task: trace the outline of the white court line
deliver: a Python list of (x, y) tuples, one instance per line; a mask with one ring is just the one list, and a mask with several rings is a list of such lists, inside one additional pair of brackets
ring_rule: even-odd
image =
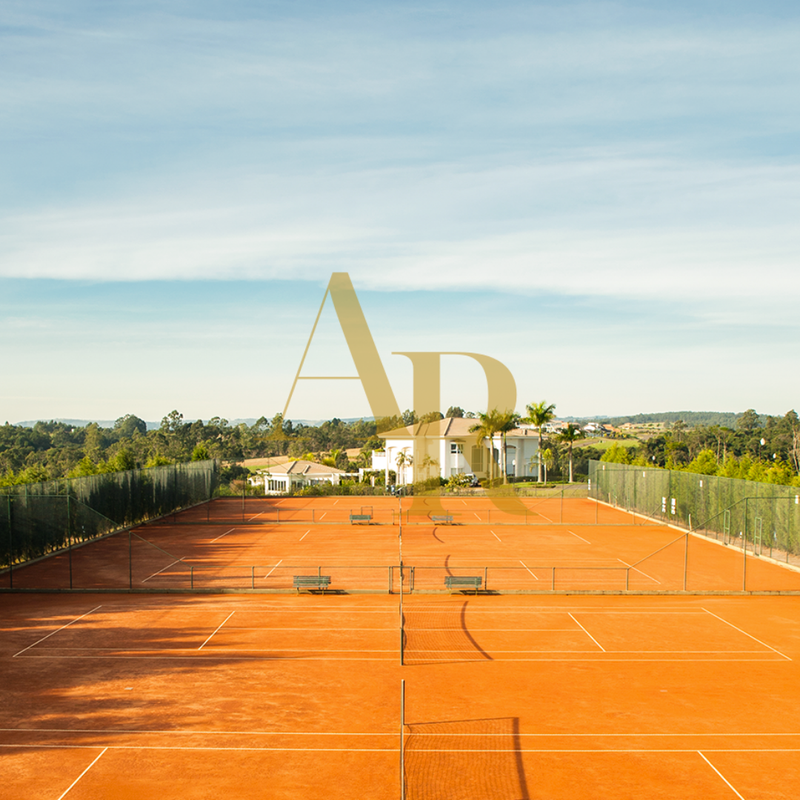
[(207, 638), (200, 646), (197, 650), (202, 650), (205, 645), (222, 627), (237, 611), (232, 611), (226, 618)]
[(251, 521), (266, 512), (259, 512), (259, 513), (251, 517), (250, 517), (248, 521)]
[(645, 577), (655, 582), (660, 585), (662, 585), (660, 581), (651, 576), (634, 566), (629, 564), (623, 560), (618, 558), (617, 560), (628, 568), (633, 569), (641, 574)]
[(160, 574), (176, 564), (181, 562), (183, 559), (177, 559), (169, 565), (154, 573), (149, 576), (141, 581), (143, 583)]
[(338, 499), (336, 500), (335, 500), (333, 504), (334, 506), (338, 503)]
[[(540, 512), (534, 511), (534, 512), (545, 519), (549, 522), (553, 523), (553, 521), (548, 517), (542, 513)], [(529, 510), (533, 511), (533, 508)]]
[(109, 749), (106, 746), (102, 751), (92, 762), (58, 799), (58, 800), (62, 800), (81, 779), (94, 765), (105, 753)]
[(573, 620), (589, 637), (604, 653), (607, 652), (600, 644), (573, 615), (571, 612), (569, 615)]
[(300, 539), (299, 541), (302, 541), (311, 531), (310, 529), (305, 532), (305, 533)]
[(480, 517), (476, 512), (473, 512), (477, 519), (480, 521), (481, 518)]
[[(124, 745), (109, 745), (106, 750), (166, 751), (255, 752), (267, 751), (282, 752), (385, 752), (390, 753), (397, 752), (397, 747), (381, 748), (332, 748), (238, 747), (186, 746)], [(696, 749), (668, 748), (608, 749), (584, 748), (524, 748), (474, 749), (466, 750), (460, 749), (419, 749), (414, 752), (444, 753), (473, 752), (484, 753), (488, 752), (509, 753), (518, 752), (541, 753), (566, 753), (570, 754), (591, 753), (698, 753)], [(706, 748), (706, 752), (721, 753), (791, 753), (800, 752), (797, 748)], [(47, 744), (42, 743), (32, 744), (0, 744), (0, 748), (90, 749), (97, 749), (97, 745)], [(410, 734), (406, 735), (430, 736), (435, 734)]]
[(235, 528), (232, 528), (221, 535), (212, 540), (211, 540), (210, 544), (217, 541), (235, 530)]
[[(397, 732), (298, 731), (265, 731), (171, 729), (91, 729), (69, 728), (16, 728), (0, 728), (0, 733), (32, 732), (37, 733), (88, 733), (115, 736), (134, 734), (148, 735), (229, 736), (307, 736), (396, 737)], [(750, 732), (727, 733), (719, 732), (676, 732), (664, 733), (642, 732), (626, 733), (614, 732), (521, 732), (514, 735), (520, 738), (669, 738), (722, 738), (735, 737), (748, 738), (755, 737), (798, 738), (800, 733)], [(437, 732), (433, 733), (407, 731), (405, 736), (468, 737), (487, 737), (506, 738), (508, 733), (477, 732)], [(791, 752), (797, 748), (748, 749), (729, 752), (772, 752), (784, 750)], [(708, 752), (728, 752), (727, 750), (704, 748)], [(84, 745), (84, 747), (97, 749), (98, 745)], [(695, 748), (679, 752), (697, 752)], [(13, 743), (5, 746), (14, 747)]]
[(327, 513), (328, 512), (323, 512), (323, 513), (319, 518), (320, 521)]
[(538, 581), (539, 579), (527, 566), (524, 562), (520, 560), (520, 562), (525, 569), (534, 577), (534, 579)]
[(702, 609), (702, 610), (752, 639), (762, 645), (766, 647), (789, 661), (793, 660), (773, 647), (760, 640), (733, 624), (722, 618), (705, 608)]
[(743, 796), (734, 788), (731, 784), (722, 774), (706, 757), (701, 751), (697, 751), (701, 757), (715, 772), (726, 784), (734, 793), (740, 800), (744, 800)]
[(579, 539), (588, 544), (592, 543), (570, 530), (568, 530), (568, 532)]
[(283, 559), (281, 559), (264, 577), (264, 578), (268, 578), (277, 567), (282, 563)]
[(60, 631), (80, 620), (102, 607), (100, 604), (98, 606), (48, 634), (22, 650), (12, 656), (16, 657), (39, 644)]
[(494, 531), (491, 531), (492, 535), (494, 535), (497, 540), (502, 543), (502, 541), (497, 535)]

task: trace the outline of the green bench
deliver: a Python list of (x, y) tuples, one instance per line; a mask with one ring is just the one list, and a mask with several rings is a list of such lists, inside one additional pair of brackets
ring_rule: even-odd
[(453, 515), (432, 515), (431, 518), (432, 522), (437, 523), (435, 522), (451, 524), (453, 523)]
[(330, 586), (331, 577), (318, 575), (297, 575), (293, 577), (293, 584), (299, 593), (301, 589), (305, 589), (309, 591), (320, 590), (324, 592)]
[(357, 522), (364, 522), (368, 524), (371, 522), (372, 516), (369, 514), (350, 514), (349, 517), (351, 525)]
[(465, 590), (472, 589), (477, 594), (482, 584), (482, 576), (445, 576), (445, 586), (452, 593), (453, 590)]

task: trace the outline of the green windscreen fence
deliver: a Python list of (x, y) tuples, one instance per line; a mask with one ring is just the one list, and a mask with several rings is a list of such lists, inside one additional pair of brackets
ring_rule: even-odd
[(218, 461), (208, 460), (131, 471), (103, 474), (72, 479), (0, 488), (0, 568), (37, 558), (74, 544), (87, 541), (120, 529), (207, 501), (216, 495), (218, 486)]
[(759, 554), (781, 557), (800, 554), (800, 487), (792, 487), (685, 472), (593, 461), (590, 465), (589, 490), (591, 498), (640, 514), (639, 522), (645, 522), (648, 518), (681, 526), (728, 543), (737, 543)]

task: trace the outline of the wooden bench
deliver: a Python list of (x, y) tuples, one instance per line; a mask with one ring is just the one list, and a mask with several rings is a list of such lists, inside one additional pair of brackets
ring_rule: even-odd
[(453, 515), (432, 515), (431, 518), (432, 522), (436, 523), (437, 522), (451, 524), (453, 523)]
[(369, 514), (350, 514), (349, 517), (351, 525), (357, 522), (364, 522), (368, 524), (371, 522), (372, 516)]
[(293, 584), (299, 593), (301, 589), (305, 589), (309, 591), (318, 590), (324, 591), (330, 586), (331, 577), (318, 575), (295, 575), (293, 578)]
[(473, 589), (477, 595), (482, 583), (482, 576), (445, 576), (445, 586), (452, 593), (453, 590), (460, 590)]

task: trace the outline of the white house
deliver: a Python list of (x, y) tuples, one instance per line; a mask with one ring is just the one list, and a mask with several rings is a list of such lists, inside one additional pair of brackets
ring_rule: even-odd
[(258, 471), (257, 475), (263, 478), (265, 494), (270, 495), (282, 494), (297, 488), (326, 483), (338, 485), (343, 477), (357, 477), (334, 467), (302, 460), (298, 460), (272, 466)]
[[(484, 478), (488, 477), (490, 451), (495, 462), (494, 475), (502, 475), (502, 436), (496, 433), (491, 448), (487, 439), (479, 442), (476, 434), (469, 429), (477, 424), (479, 420), (466, 418), (446, 418), (428, 423), (420, 423), (379, 434), (385, 441), (384, 450), (372, 453), (372, 469), (384, 471), (396, 470), (398, 484), (406, 484), (439, 474), (445, 480), (458, 473)], [(538, 433), (534, 428), (522, 427), (510, 431), (506, 436), (507, 452), (506, 473), (510, 476), (522, 477), (536, 474), (536, 458), (538, 450)]]

